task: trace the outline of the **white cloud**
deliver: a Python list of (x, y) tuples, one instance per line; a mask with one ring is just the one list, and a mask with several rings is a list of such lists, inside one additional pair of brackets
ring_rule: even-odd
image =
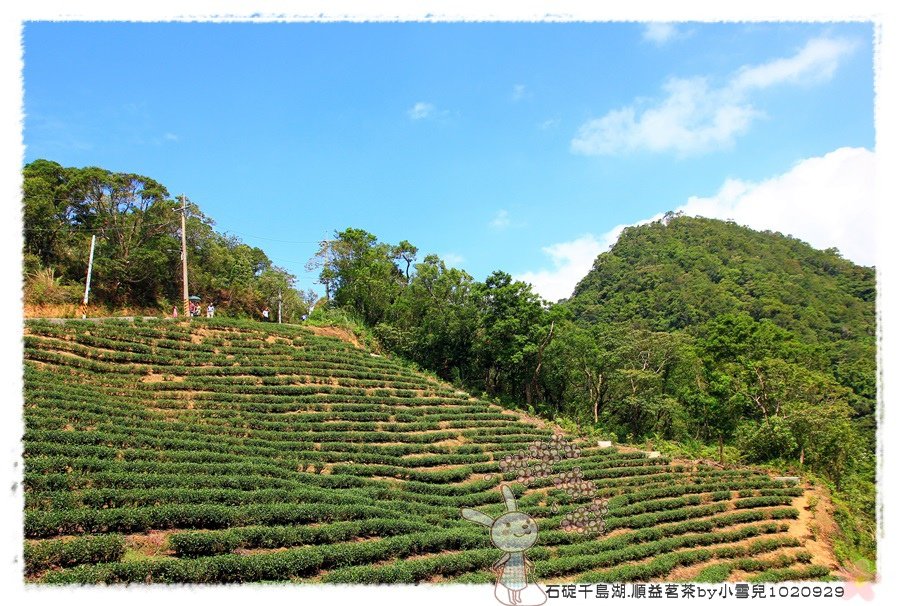
[(745, 132), (759, 112), (728, 90), (711, 88), (704, 77), (687, 79), (672, 78), (662, 86), (667, 95), (665, 99), (641, 112), (632, 106), (610, 112), (602, 118), (591, 120), (581, 126), (571, 145), (572, 151), (586, 155), (606, 155), (645, 149), (656, 152), (673, 151), (683, 156), (733, 144), (734, 137)]
[(415, 104), (406, 112), (410, 119), (415, 120), (419, 120), (427, 118), (433, 115), (436, 109), (434, 105), (430, 103), (420, 101)]
[(704, 77), (670, 78), (663, 85), (664, 98), (653, 101), (639, 101), (583, 123), (570, 143), (572, 152), (587, 155), (604, 155), (641, 150), (656, 152), (670, 151), (683, 156), (729, 147), (738, 136), (746, 132), (754, 120), (763, 115), (748, 98), (753, 91), (777, 85), (821, 82), (831, 78), (841, 59), (856, 47), (850, 41), (817, 37), (811, 40), (793, 56), (774, 60), (757, 66), (745, 66), (736, 71), (725, 85), (716, 88)]
[[(712, 197), (691, 196), (687, 202), (674, 210), (688, 215), (728, 220), (759, 230), (777, 231), (800, 239), (819, 249), (836, 247), (844, 257), (858, 264), (871, 266), (876, 263), (876, 240), (875, 153), (863, 148), (841, 148), (823, 156), (804, 159), (783, 174), (758, 182), (728, 179)], [(553, 268), (526, 272), (515, 277), (533, 285), (536, 292), (551, 302), (570, 296), (576, 285), (589, 271), (597, 255), (608, 250), (617, 240), (626, 225), (618, 225), (599, 237), (588, 234), (571, 241), (554, 244), (541, 249), (551, 258)], [(663, 212), (654, 216), (630, 225), (641, 225), (662, 219)]]
[(560, 118), (552, 118), (544, 121), (537, 125), (540, 130), (548, 130), (557, 127), (560, 123)]
[(874, 265), (876, 261), (876, 226), (877, 216), (875, 184), (875, 153), (863, 148), (841, 148), (823, 156), (805, 159), (783, 174), (757, 183), (729, 178), (712, 197), (692, 197), (678, 210), (690, 215), (732, 220), (757, 230), (772, 230), (796, 237), (819, 249), (837, 247), (844, 257), (862, 265)]
[(511, 222), (509, 213), (506, 209), (501, 209), (495, 213), (489, 224), (490, 227), (497, 230), (503, 230), (510, 226)]
[(655, 44), (661, 46), (674, 39), (680, 35), (679, 31), (675, 25), (671, 23), (657, 22), (652, 22), (645, 24), (642, 36), (644, 40)]
[(463, 262), (464, 264), (465, 258), (461, 255), (453, 252), (449, 252), (438, 256), (445, 262), (446, 267), (459, 267)]
[(536, 292), (549, 301), (556, 301), (570, 296), (576, 284), (588, 273), (597, 255), (606, 250), (608, 246), (604, 243), (597, 240), (593, 235), (587, 234), (574, 240), (555, 244), (542, 248), (543, 252), (551, 258), (553, 269), (528, 272), (515, 276), (515, 279), (530, 283)]
[(777, 59), (758, 66), (741, 68), (732, 80), (732, 86), (739, 90), (750, 90), (756, 88), (763, 88), (784, 83), (814, 83), (831, 79), (842, 58), (854, 50), (856, 45), (850, 41), (841, 39), (818, 38), (809, 41), (804, 48), (792, 57)]
[(177, 142), (180, 139), (177, 135), (173, 133), (168, 132), (164, 134), (163, 138), (167, 141)]
[(514, 101), (519, 101), (531, 95), (527, 90), (526, 86), (522, 84), (517, 84), (513, 86), (512, 99)]
[[(876, 228), (877, 214), (875, 184), (875, 154), (864, 148), (840, 148), (823, 156), (808, 158), (798, 162), (787, 172), (759, 182), (728, 178), (715, 194), (709, 197), (691, 196), (686, 203), (673, 210), (687, 215), (729, 220), (753, 229), (776, 231), (798, 238), (819, 249), (836, 247), (845, 258), (862, 265), (874, 265), (876, 261)], [(603, 242), (612, 246), (626, 225), (619, 225), (602, 236)], [(661, 213), (631, 225), (639, 225), (662, 219)]]

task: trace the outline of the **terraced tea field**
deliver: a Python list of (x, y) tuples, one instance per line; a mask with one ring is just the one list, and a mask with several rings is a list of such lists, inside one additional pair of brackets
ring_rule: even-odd
[[(460, 508), (476, 508), (496, 517), (505, 510), (499, 484), (508, 484), (540, 528), (537, 543), (528, 553), (540, 583), (655, 580), (780, 580), (828, 578), (837, 569), (821, 533), (814, 541), (809, 526), (816, 515), (806, 508), (809, 491), (754, 471), (649, 457), (638, 449), (604, 448), (583, 441), (551, 439), (554, 428), (497, 407), (334, 336), (302, 328), (215, 320), (192, 322), (27, 322), (25, 341), (25, 547), (27, 579), (44, 583), (217, 582), (288, 581), (339, 583), (493, 582), (489, 567), (500, 555), (483, 527), (461, 518)], [(528, 486), (518, 480), (527, 468)]]

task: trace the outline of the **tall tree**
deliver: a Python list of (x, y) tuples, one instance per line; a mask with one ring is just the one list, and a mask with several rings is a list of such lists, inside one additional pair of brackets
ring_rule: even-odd
[[(310, 266), (320, 267), (320, 282), (326, 283), (336, 305), (353, 309), (366, 323), (374, 326), (385, 318), (391, 305), (399, 294), (405, 282), (403, 274), (395, 263), (395, 247), (379, 242), (373, 234), (361, 229), (349, 228), (341, 232), (336, 232), (334, 239), (323, 242)], [(405, 252), (407, 256), (414, 247), (408, 246)]]
[(402, 240), (399, 244), (393, 247), (393, 254), (394, 258), (405, 263), (405, 267), (402, 268), (407, 281), (408, 283), (410, 279), (410, 265), (415, 262), (418, 251), (419, 249), (406, 240)]
[(108, 300), (117, 304), (127, 303), (152, 304), (162, 293), (159, 287), (167, 266), (166, 246), (178, 224), (174, 201), (168, 199), (168, 193), (163, 186), (151, 178), (131, 173), (115, 173), (95, 166), (69, 172), (70, 210), (73, 222), (79, 227), (98, 236), (98, 253), (95, 258), (95, 266), (97, 290)]
[(520, 281), (513, 281), (510, 275), (501, 271), (495, 271), (481, 284), (476, 284), (475, 295), (479, 311), (480, 327), (475, 351), (482, 363), (485, 390), (492, 394), (502, 393), (509, 394), (518, 393), (530, 379), (538, 349), (538, 344), (543, 337), (541, 330), (545, 318), (541, 298), (532, 291), (530, 285)]
[(35, 160), (23, 169), (23, 206), (25, 254), (34, 256), (37, 263), (45, 267), (57, 266), (61, 269), (70, 254), (68, 248), (71, 240), (76, 207), (73, 203), (71, 180), (71, 169), (66, 169), (57, 163), (45, 160)]
[(393, 304), (387, 321), (376, 326), (380, 338), (394, 350), (434, 371), (447, 380), (470, 380), (473, 370), (472, 349), (478, 322), (473, 290), (474, 282), (471, 276), (461, 269), (449, 268), (437, 255), (427, 255), (422, 262), (417, 263), (408, 287), (401, 292)]

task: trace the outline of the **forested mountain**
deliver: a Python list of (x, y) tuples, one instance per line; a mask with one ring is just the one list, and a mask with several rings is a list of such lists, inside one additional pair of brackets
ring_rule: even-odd
[[(662, 221), (625, 229), (611, 250), (598, 256), (592, 268), (562, 305), (605, 353), (596, 353), (594, 371), (607, 379), (607, 392), (596, 390), (598, 419), (613, 427), (629, 427), (632, 417), (675, 437), (678, 416), (687, 420), (683, 427), (708, 442), (717, 434), (738, 448), (744, 461), (797, 462), (834, 480), (843, 536), (840, 551), (874, 557), (876, 408), (877, 404), (876, 285), (874, 268), (858, 266), (840, 257), (837, 250), (817, 250), (799, 240), (779, 233), (757, 231), (728, 222), (667, 214)], [(640, 353), (624, 364), (616, 352), (629, 350), (636, 339)]]
[(592, 270), (579, 282), (568, 304), (578, 319), (587, 322), (622, 322), (652, 330), (676, 330), (699, 325), (724, 314), (743, 313), (757, 320), (768, 319), (808, 341), (872, 340), (875, 334), (875, 268), (861, 267), (840, 257), (836, 249), (817, 250), (799, 240), (774, 232), (760, 232), (725, 221), (669, 215), (662, 221), (625, 229), (612, 250), (597, 257)]
[(578, 284), (571, 299), (565, 303), (580, 325), (626, 325), (632, 328), (671, 333), (682, 331), (694, 338), (705, 354), (707, 366), (764, 365), (776, 360), (797, 366), (790, 371), (822, 373), (829, 381), (852, 391), (846, 396), (862, 426), (874, 427), (876, 351), (875, 268), (858, 266), (840, 257), (835, 249), (820, 251), (792, 237), (772, 232), (759, 232), (726, 221), (668, 215), (661, 221), (626, 229), (610, 252), (599, 255), (588, 275)]

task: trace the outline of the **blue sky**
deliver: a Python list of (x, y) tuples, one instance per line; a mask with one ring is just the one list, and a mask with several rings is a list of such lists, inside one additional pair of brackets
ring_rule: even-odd
[(217, 227), (264, 249), (276, 263), (301, 277), (300, 287), (314, 286), (303, 266), (322, 237), (349, 226), (367, 229), (385, 241), (411, 240), (424, 253), (436, 252), (480, 280), (497, 268), (529, 281), (550, 300), (566, 296), (596, 255), (614, 241), (619, 228), (677, 209), (795, 235), (819, 247), (835, 246), (856, 262), (874, 265), (873, 149), (874, 145), (872, 25), (863, 23), (467, 23), (29, 23), (24, 28), (25, 162), (44, 157), (68, 166), (94, 165), (153, 176), (175, 195), (184, 192), (217, 222)]

